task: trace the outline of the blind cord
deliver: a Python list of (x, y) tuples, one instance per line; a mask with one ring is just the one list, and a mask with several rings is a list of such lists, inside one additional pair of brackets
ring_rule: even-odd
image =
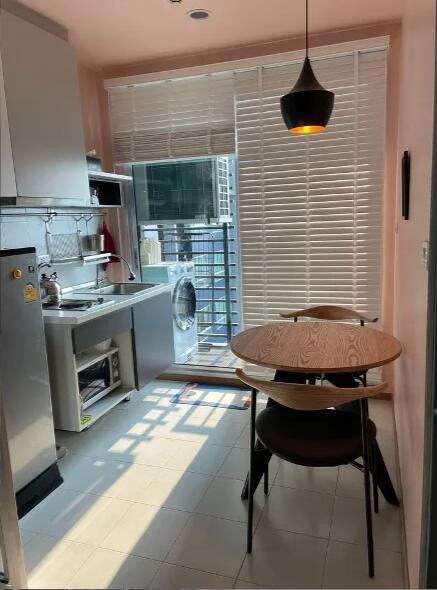
[(308, 0), (305, 0), (305, 29), (306, 27), (305, 35), (306, 55), (307, 58), (308, 56)]

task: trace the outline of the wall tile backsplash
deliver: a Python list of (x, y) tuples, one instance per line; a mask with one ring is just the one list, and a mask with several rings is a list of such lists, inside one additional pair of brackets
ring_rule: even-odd
[[(38, 256), (49, 254), (46, 236), (46, 226), (44, 222), (45, 217), (27, 216), (27, 209), (16, 209), (6, 211), (15, 215), (0, 215), (0, 249), (7, 249), (34, 246)], [(66, 264), (53, 264), (51, 269), (44, 269), (51, 272), (56, 271), (62, 288), (96, 280), (96, 265), (85, 266), (76, 262)], [(87, 223), (83, 219), (77, 223), (72, 217), (62, 216), (63, 210), (58, 210), (59, 218), (55, 218), (49, 227), (52, 234), (75, 233), (79, 227), (83, 235), (99, 233), (102, 223), (102, 217), (95, 217)], [(99, 277), (104, 278), (104, 273), (99, 266)], [(79, 216), (81, 212), (74, 212)], [(33, 213), (38, 211), (32, 208)], [(3, 208), (1, 213), (6, 212)]]

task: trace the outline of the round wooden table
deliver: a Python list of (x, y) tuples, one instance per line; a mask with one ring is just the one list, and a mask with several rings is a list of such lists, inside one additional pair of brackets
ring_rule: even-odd
[(230, 345), (232, 352), (241, 359), (253, 364), (273, 369), (301, 373), (337, 373), (362, 371), (390, 363), (400, 356), (402, 349), (400, 342), (393, 336), (377, 330), (351, 324), (331, 322), (302, 321), (304, 322), (278, 322), (248, 329), (235, 336)]

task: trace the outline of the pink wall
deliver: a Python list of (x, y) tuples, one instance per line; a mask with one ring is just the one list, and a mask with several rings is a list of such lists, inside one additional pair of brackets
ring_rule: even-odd
[(98, 74), (85, 66), (79, 64), (78, 67), (80, 94), (81, 94), (82, 117), (85, 139), (86, 152), (95, 149), (100, 158), (102, 151), (102, 138), (101, 136), (102, 130), (99, 101), (98, 100)]
[[(435, 0), (405, 0), (405, 15), (403, 25), (403, 43), (401, 77), (401, 107), (399, 123), (399, 157), (403, 150), (410, 150), (412, 162), (410, 221), (402, 220), (398, 209), (397, 216), (398, 229), (395, 249), (395, 297), (394, 332), (404, 345), (404, 353), (396, 365), (396, 381), (395, 412), (399, 447), (410, 583), (417, 587), (419, 571), (421, 522), (425, 379), (425, 342), (427, 306), (427, 273), (422, 260), (422, 242), (428, 238), (429, 232), (432, 144), (433, 136)], [(397, 203), (399, 208), (399, 188)]]

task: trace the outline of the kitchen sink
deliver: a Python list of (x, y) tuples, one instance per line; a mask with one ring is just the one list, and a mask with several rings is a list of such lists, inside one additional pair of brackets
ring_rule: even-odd
[(156, 284), (146, 283), (113, 283), (99, 288), (91, 289), (88, 292), (96, 294), (107, 295), (130, 295), (138, 293), (157, 286)]

